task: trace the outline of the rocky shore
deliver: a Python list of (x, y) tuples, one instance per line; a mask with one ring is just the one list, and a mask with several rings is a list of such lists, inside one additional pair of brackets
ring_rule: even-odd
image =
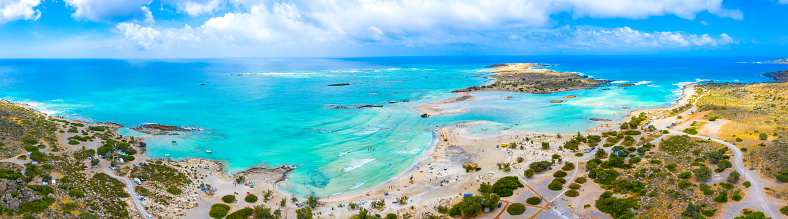
[(148, 134), (157, 135), (177, 135), (177, 133), (172, 133), (170, 132), (179, 131), (190, 131), (193, 129), (189, 129), (176, 126), (169, 125), (165, 125), (153, 123), (149, 123), (151, 124), (144, 124), (137, 127), (131, 128), (133, 130)]

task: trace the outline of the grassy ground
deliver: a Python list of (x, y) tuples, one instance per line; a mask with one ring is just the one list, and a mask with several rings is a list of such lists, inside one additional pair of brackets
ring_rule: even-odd
[(706, 119), (725, 119), (731, 122), (721, 128), (720, 135), (726, 140), (748, 150), (745, 154), (745, 164), (750, 167), (758, 169), (766, 175), (772, 175), (779, 171), (788, 171), (788, 161), (782, 158), (788, 156), (788, 141), (785, 137), (788, 133), (785, 125), (788, 121), (788, 117), (784, 117), (788, 112), (788, 83), (765, 83), (748, 85), (744, 84), (708, 84), (702, 85), (698, 88), (708, 91), (708, 94), (698, 100), (697, 104), (700, 111), (710, 111)]

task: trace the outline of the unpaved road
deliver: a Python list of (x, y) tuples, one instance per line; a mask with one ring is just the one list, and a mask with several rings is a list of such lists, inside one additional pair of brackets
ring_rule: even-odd
[(741, 173), (745, 180), (750, 180), (751, 186), (748, 191), (744, 196), (744, 199), (736, 207), (729, 209), (734, 211), (726, 211), (724, 215), (728, 218), (732, 218), (738, 215), (742, 208), (748, 204), (760, 205), (764, 214), (768, 217), (775, 218), (780, 215), (775, 214), (767, 203), (763, 193), (764, 188), (760, 181), (757, 173), (755, 173), (744, 167), (743, 162), (743, 156), (741, 151), (737, 146), (722, 140), (706, 136), (694, 135), (690, 135), (682, 133), (681, 134), (672, 132), (669, 134), (663, 135), (651, 142), (651, 143), (656, 145), (656, 143), (666, 136), (687, 135), (694, 138), (707, 139), (725, 145), (735, 153), (731, 160), (734, 168), (737, 172)]

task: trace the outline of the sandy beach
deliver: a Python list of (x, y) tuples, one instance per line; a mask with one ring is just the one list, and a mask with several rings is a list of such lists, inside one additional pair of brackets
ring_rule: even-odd
[(434, 116), (444, 114), (448, 114), (461, 113), (467, 111), (467, 109), (451, 110), (446, 110), (439, 108), (443, 105), (453, 103), (463, 102), (476, 100), (476, 98), (472, 96), (470, 92), (460, 92), (456, 97), (450, 98), (445, 100), (429, 103), (424, 104), (414, 107), (414, 109), (422, 113), (423, 117)]

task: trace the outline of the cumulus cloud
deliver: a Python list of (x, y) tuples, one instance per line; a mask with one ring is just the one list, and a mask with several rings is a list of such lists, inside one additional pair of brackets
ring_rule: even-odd
[(41, 16), (41, 12), (37, 9), (33, 9), (41, 3), (41, 0), (0, 0), (0, 24), (4, 24), (11, 21), (20, 20), (37, 20)]
[[(720, 0), (612, 0), (603, 2), (592, 0), (489, 0), (485, 1), (463, 0), (371, 0), (349, 1), (319, 0), (293, 0), (285, 2), (277, 2), (245, 0), (228, 0), (237, 10), (210, 19), (198, 27), (168, 28), (136, 27), (131, 23), (116, 26), (120, 31), (143, 50), (159, 45), (166, 47), (177, 45), (177, 39), (197, 40), (218, 45), (234, 46), (241, 45), (279, 45), (328, 42), (351, 45), (359, 45), (372, 42), (383, 44), (414, 46), (439, 43), (448, 44), (457, 43), (465, 45), (494, 38), (504, 40), (534, 39), (512, 31), (526, 32), (531, 29), (548, 27), (553, 23), (551, 15), (567, 12), (576, 17), (641, 19), (651, 16), (673, 15), (687, 19), (694, 19), (696, 14), (704, 11), (723, 17), (742, 19), (741, 12), (723, 8)], [(653, 45), (670, 45), (679, 47), (728, 45), (732, 40), (727, 35), (715, 37), (668, 32), (646, 33), (625, 27), (616, 29), (577, 29), (555, 35), (554, 31), (536, 33), (566, 40), (590, 40), (590, 44), (605, 44), (615, 42), (622, 42), (644, 46)], [(217, 0), (191, 0), (175, 2), (178, 10), (193, 15), (212, 12), (223, 3)], [(156, 36), (151, 32), (157, 32), (162, 35)], [(185, 33), (192, 37), (182, 37)]]
[(607, 29), (586, 27), (575, 28), (566, 26), (559, 29), (524, 33), (517, 38), (523, 40), (523, 44), (547, 46), (554, 45), (566, 49), (594, 49), (617, 50), (634, 50), (644, 48), (664, 49), (669, 48), (688, 48), (725, 46), (730, 44), (735, 43), (734, 39), (725, 33), (715, 36), (704, 34), (699, 35), (668, 31), (654, 32), (647, 32), (634, 30), (629, 27), (623, 27)]
[(165, 4), (175, 5), (179, 12), (184, 12), (191, 16), (197, 16), (197, 15), (210, 13), (218, 9), (223, 5), (224, 1), (222, 0), (165, 0)]
[(75, 9), (75, 12), (71, 15), (75, 18), (99, 22), (122, 22), (127, 21), (152, 22), (153, 17), (147, 5), (151, 3), (152, 0), (65, 0), (67, 5)]

